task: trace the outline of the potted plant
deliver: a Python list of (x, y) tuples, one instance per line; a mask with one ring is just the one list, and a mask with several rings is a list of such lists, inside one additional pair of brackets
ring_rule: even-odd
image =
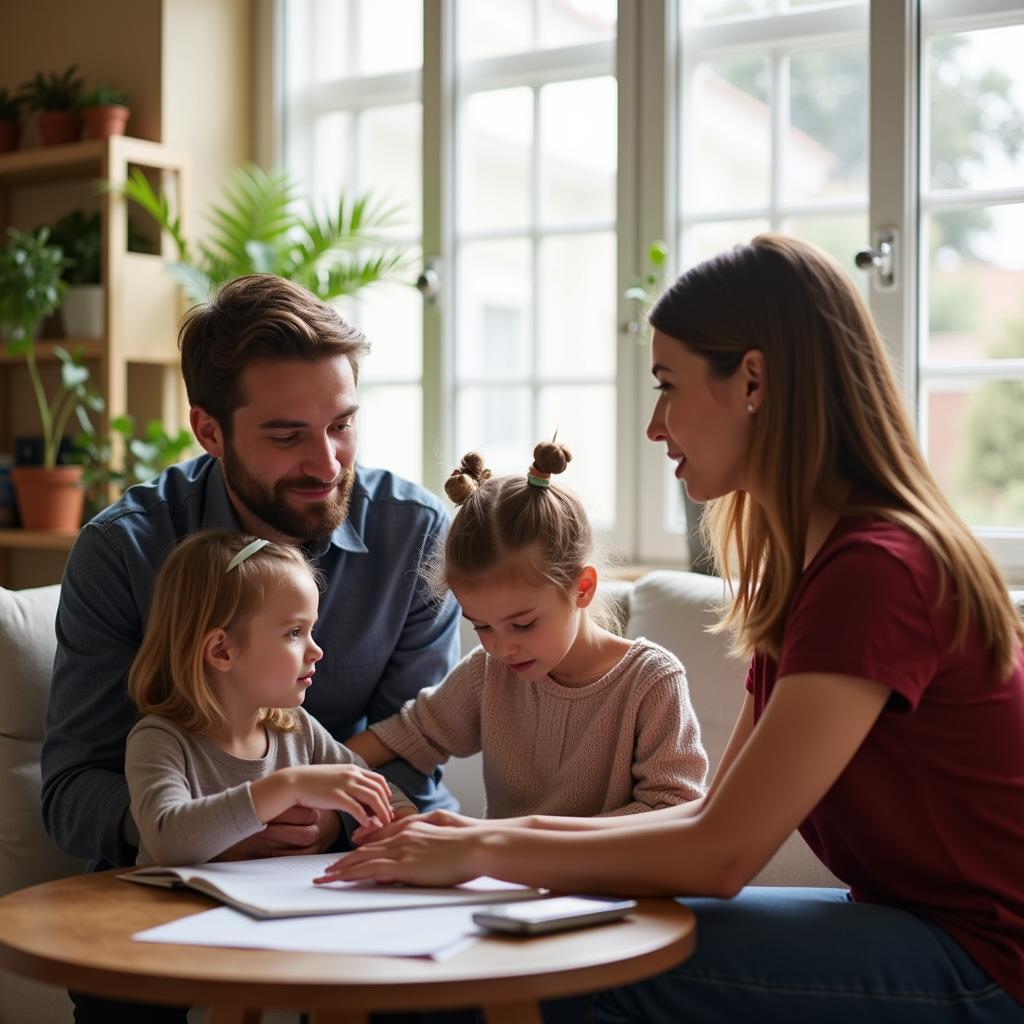
[(222, 203), (213, 206), (209, 219), (213, 228), (207, 240), (194, 248), (184, 237), (179, 217), (172, 214), (166, 194), (156, 194), (145, 175), (136, 167), (121, 192), (151, 215), (174, 242), (179, 260), (168, 264), (169, 271), (181, 282), (188, 297), (195, 302), (205, 301), (215, 286), (250, 273), (271, 273), (301, 284), (323, 301), (353, 294), (370, 283), (395, 278), (407, 269), (405, 249), (383, 235), (383, 229), (396, 224), (397, 209), (373, 202), (368, 195), (349, 202), (342, 194), (335, 209), (319, 214), (309, 210), (293, 181), (283, 172), (269, 173), (249, 163), (238, 168), (227, 182)]
[(67, 287), (61, 306), (61, 313), (65, 337), (72, 338), (98, 338), (104, 334), (103, 293), (101, 282), (101, 223), (99, 211), (89, 214), (80, 209), (75, 209), (58, 220), (50, 229), (50, 242), (63, 250), (65, 262), (62, 278)]
[(0, 88), (0, 152), (8, 152), (16, 149), (20, 140), (21, 122), (21, 112), (24, 101), (21, 95), (12, 93), (6, 88)]
[(79, 105), (85, 124), (85, 133), (87, 138), (106, 139), (114, 135), (124, 135), (130, 113), (128, 93), (100, 84), (81, 97)]
[(62, 73), (53, 72), (47, 73), (37, 72), (34, 78), (23, 83), (21, 95), (29, 108), (38, 111), (38, 124), (40, 137), (43, 145), (53, 145), (77, 141), (81, 131), (81, 120), (77, 109), (83, 82), (77, 74), (77, 65), (71, 65)]
[(42, 431), (43, 451), (42, 466), (17, 466), (11, 471), (22, 521), (25, 528), (74, 532), (80, 524), (84, 495), (81, 485), (82, 465), (57, 465), (59, 448), (70, 416), (75, 413), (83, 430), (92, 429), (88, 411), (102, 411), (103, 401), (88, 385), (89, 371), (79, 358), (58, 347), (55, 351), (60, 363), (60, 383), (52, 397), (47, 395), (36, 360), (34, 330), (38, 323), (58, 308), (64, 287), (61, 275), (65, 259), (60, 248), (50, 245), (47, 228), (32, 232), (8, 231), (9, 242), (0, 253), (0, 323), (10, 355), (23, 355), (39, 413)]

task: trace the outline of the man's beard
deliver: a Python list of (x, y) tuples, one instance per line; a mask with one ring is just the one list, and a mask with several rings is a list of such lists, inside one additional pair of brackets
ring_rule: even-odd
[(222, 463), (225, 480), (234, 495), (248, 511), (279, 533), (302, 542), (325, 540), (346, 518), (354, 480), (354, 471), (346, 470), (329, 497), (304, 509), (297, 509), (288, 504), (287, 493), (295, 488), (310, 490), (323, 489), (325, 482), (311, 477), (301, 477), (277, 481), (273, 486), (268, 486), (251, 474), (239, 458), (230, 442), (225, 442)]

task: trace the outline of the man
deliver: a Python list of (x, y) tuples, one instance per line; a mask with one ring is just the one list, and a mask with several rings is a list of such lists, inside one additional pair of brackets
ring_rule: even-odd
[[(123, 772), (125, 738), (136, 717), (125, 689), (126, 675), (140, 642), (155, 576), (165, 556), (184, 535), (206, 527), (236, 528), (267, 539), (301, 545), (326, 579), (315, 637), (325, 653), (304, 707), (342, 741), (366, 724), (389, 716), (424, 686), (440, 682), (457, 658), (457, 606), (452, 599), (439, 608), (430, 602), (418, 571), (447, 531), (447, 514), (439, 501), (423, 489), (388, 472), (356, 467), (356, 384), (360, 359), (369, 349), (363, 335), (301, 287), (270, 275), (251, 275), (226, 284), (209, 304), (192, 309), (181, 326), (179, 343), (193, 431), (205, 454), (131, 490), (82, 529), (66, 566), (56, 624), (58, 643), (42, 753), (42, 802), (45, 828), (63, 851), (90, 859), (94, 868), (134, 864), (138, 840)], [(322, 852), (339, 841), (339, 815), (295, 808), (226, 853), (234, 858)], [(439, 777), (422, 777), (402, 761), (382, 770), (423, 809), (455, 805)]]

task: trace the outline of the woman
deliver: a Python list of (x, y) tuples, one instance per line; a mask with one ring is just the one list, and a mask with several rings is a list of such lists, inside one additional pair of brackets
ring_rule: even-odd
[[(753, 1020), (1024, 1021), (1024, 667), (1022, 629), (993, 561), (951, 508), (919, 452), (877, 329), (848, 277), (831, 258), (809, 244), (765, 234), (687, 272), (661, 297), (651, 314), (653, 365), (659, 396), (647, 436), (665, 446), (694, 500), (708, 501), (707, 528), (721, 574), (734, 580), (733, 601), (721, 624), (750, 659), (745, 703), (707, 795), (699, 801), (622, 820), (536, 818), (483, 826), (447, 815), (408, 820), (346, 859), (337, 876), (450, 884), (478, 874), (573, 891), (684, 896), (698, 914), (698, 951), (673, 971), (597, 998), (597, 1018), (604, 1021)], [(850, 891), (743, 888), (795, 828)]]

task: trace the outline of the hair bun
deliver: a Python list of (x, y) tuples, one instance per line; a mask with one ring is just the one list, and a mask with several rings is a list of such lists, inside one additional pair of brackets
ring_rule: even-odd
[(535, 448), (533, 454), (533, 465), (544, 474), (559, 474), (563, 472), (572, 458), (571, 451), (564, 445), (558, 444), (552, 441), (546, 441), (538, 444)]
[(463, 456), (460, 466), (452, 471), (444, 485), (445, 492), (455, 505), (461, 505), (475, 493), (481, 483), (490, 478), (491, 471), (485, 468), (483, 456), (476, 452), (470, 452)]

